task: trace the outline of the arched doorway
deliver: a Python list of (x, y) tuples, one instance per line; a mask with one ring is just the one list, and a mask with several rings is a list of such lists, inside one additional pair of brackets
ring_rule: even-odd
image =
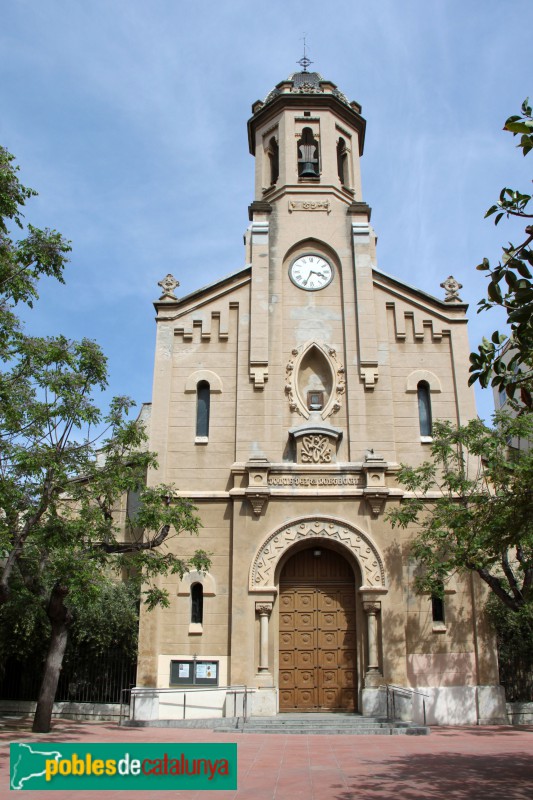
[(321, 542), (316, 542), (314, 546), (298, 551), (287, 560), (281, 572), (279, 582), (279, 711), (283, 712), (354, 711), (356, 706), (356, 634), (355, 577), (351, 565), (334, 550), (323, 547)]

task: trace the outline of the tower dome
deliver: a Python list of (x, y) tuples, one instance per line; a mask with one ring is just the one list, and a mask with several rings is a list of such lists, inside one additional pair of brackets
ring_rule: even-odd
[[(289, 93), (294, 94), (312, 95), (328, 93), (334, 95), (342, 102), (348, 106), (352, 105), (341, 91), (331, 81), (325, 80), (319, 72), (309, 72), (304, 70), (297, 72), (291, 73), (286, 80), (279, 83), (269, 93), (265, 99), (263, 105), (267, 105), (280, 95), (287, 92), (287, 84)], [(361, 107), (359, 104), (355, 103), (356, 110), (360, 113)]]

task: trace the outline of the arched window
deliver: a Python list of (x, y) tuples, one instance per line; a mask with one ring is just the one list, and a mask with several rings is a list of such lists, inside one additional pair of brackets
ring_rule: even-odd
[(191, 587), (191, 623), (202, 624), (203, 620), (203, 586), (199, 583), (194, 583)]
[(432, 606), (432, 621), (435, 623), (445, 623), (444, 602), (443, 598), (435, 594), (433, 594), (431, 598)]
[(340, 137), (337, 144), (337, 162), (338, 174), (340, 181), (343, 186), (348, 184), (347, 167), (347, 156), (346, 143), (344, 139)]
[(270, 181), (271, 185), (276, 184), (279, 176), (279, 147), (275, 137), (272, 137), (269, 142), (268, 149), (268, 155), (270, 162)]
[(299, 177), (319, 177), (318, 143), (315, 139), (311, 128), (305, 127), (302, 132), (302, 136), (298, 143), (298, 173)]
[(429, 384), (425, 381), (420, 381), (417, 386), (418, 406), (419, 415), (420, 433), (421, 436), (432, 436), (432, 424), (431, 405)]
[(208, 382), (202, 380), (197, 385), (197, 404), (196, 427), (196, 437), (208, 437), (209, 433), (210, 396), (210, 386)]

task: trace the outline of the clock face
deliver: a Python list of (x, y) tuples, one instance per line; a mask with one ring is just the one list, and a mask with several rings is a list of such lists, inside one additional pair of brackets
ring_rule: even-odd
[(307, 254), (297, 258), (292, 264), (289, 271), (289, 275), (293, 283), (300, 288), (310, 291), (316, 291), (321, 289), (328, 285), (333, 279), (333, 270), (330, 264), (322, 257), (315, 254)]

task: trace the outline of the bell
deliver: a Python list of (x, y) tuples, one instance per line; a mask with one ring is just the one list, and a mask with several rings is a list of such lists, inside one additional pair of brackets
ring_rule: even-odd
[(316, 165), (311, 162), (300, 162), (302, 166), (301, 165), (300, 177), (317, 177), (318, 173), (316, 167)]
[(308, 144), (298, 146), (302, 157), (298, 160), (301, 168), (299, 173), (300, 177), (318, 177), (318, 170), (317, 168), (318, 164), (317, 160), (314, 156), (316, 149), (316, 145)]

